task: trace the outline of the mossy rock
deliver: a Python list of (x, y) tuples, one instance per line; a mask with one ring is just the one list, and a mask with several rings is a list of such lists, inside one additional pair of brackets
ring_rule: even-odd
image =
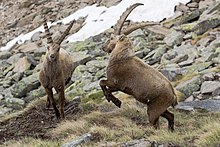
[(187, 67), (186, 67), (183, 69), (187, 71), (187, 75), (188, 74), (196, 72), (200, 72), (208, 68), (209, 68), (209, 66), (213, 63), (209, 62), (204, 62), (206, 63), (196, 63), (191, 66)]
[(83, 51), (93, 50), (93, 51), (99, 48), (97, 48), (97, 42), (96, 44), (93, 40), (89, 39), (84, 40), (86, 41), (80, 41), (74, 42), (69, 44), (66, 50), (70, 52), (74, 52)]

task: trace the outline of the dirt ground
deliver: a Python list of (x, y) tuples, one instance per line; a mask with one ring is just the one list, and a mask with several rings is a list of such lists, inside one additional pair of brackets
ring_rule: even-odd
[[(42, 101), (42, 102), (29, 109), (20, 115), (1, 122), (0, 123), (0, 144), (10, 140), (18, 140), (24, 137), (30, 137), (44, 139), (54, 139), (46, 135), (47, 132), (53, 128), (55, 128), (60, 121), (56, 119), (55, 114), (53, 109), (46, 109), (45, 105), (46, 101)], [(67, 104), (65, 108), (65, 114), (66, 118), (64, 119), (69, 120), (76, 119), (76, 115), (75, 114), (81, 110), (78, 106), (79, 103), (77, 102), (72, 101)]]

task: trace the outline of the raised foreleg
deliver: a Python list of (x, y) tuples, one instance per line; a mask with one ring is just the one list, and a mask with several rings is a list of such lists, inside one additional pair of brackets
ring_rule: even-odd
[(111, 82), (107, 80), (101, 80), (99, 83), (99, 84), (102, 89), (105, 96), (109, 103), (111, 100), (116, 106), (120, 108), (121, 106), (121, 101), (113, 95), (112, 96), (112, 92), (118, 91), (118, 90), (117, 88), (113, 88), (115, 87), (114, 83)]

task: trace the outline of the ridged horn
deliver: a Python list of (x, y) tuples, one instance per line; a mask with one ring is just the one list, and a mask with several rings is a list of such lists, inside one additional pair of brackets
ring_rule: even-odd
[(159, 23), (155, 22), (140, 22), (133, 24), (129, 26), (125, 29), (122, 31), (122, 34), (128, 35), (134, 31), (140, 28), (147, 27), (145, 26), (159, 25)]
[(44, 17), (44, 23), (43, 24), (45, 31), (45, 35), (47, 39), (47, 43), (49, 44), (53, 43), (53, 41), (48, 27), (46, 19)]
[(115, 33), (114, 31), (115, 35), (120, 35), (122, 27), (125, 21), (128, 16), (132, 11), (133, 10), (138, 6), (143, 5), (145, 4), (140, 3), (136, 3), (128, 7), (125, 11), (126, 12), (123, 12), (121, 16), (120, 17), (120, 18), (117, 22), (115, 28)]
[(69, 32), (71, 29), (73, 25), (76, 21), (74, 19), (73, 22), (72, 20), (67, 28), (58, 40), (57, 43), (58, 44), (60, 45), (65, 38), (69, 33)]

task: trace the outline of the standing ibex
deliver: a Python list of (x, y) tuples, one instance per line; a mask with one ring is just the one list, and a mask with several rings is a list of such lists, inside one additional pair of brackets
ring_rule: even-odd
[(114, 30), (114, 36), (104, 44), (103, 49), (105, 51), (111, 53), (109, 61), (107, 68), (107, 80), (101, 80), (99, 83), (103, 91), (105, 96), (108, 101), (112, 101), (116, 106), (120, 107), (122, 102), (111, 93), (117, 91), (121, 91), (127, 94), (131, 95), (137, 100), (145, 104), (147, 104), (148, 108), (147, 113), (148, 111), (149, 120), (150, 124), (157, 128), (159, 127), (159, 117), (162, 116), (168, 120), (168, 128), (173, 131), (174, 129), (174, 115), (166, 109), (170, 106), (173, 106), (177, 104), (177, 100), (172, 86), (165, 76), (164, 76), (158, 71), (142, 61), (142, 60), (135, 56), (134, 52), (132, 49), (132, 43), (126, 35), (139, 28), (144, 26), (156, 24), (157, 23), (141, 23), (136, 25), (130, 26), (121, 33), (122, 26), (125, 20), (132, 10), (138, 6), (143, 4), (137, 3), (127, 8), (118, 21)]
[[(56, 117), (59, 118), (61, 117), (64, 118), (64, 110), (65, 100), (64, 87), (66, 83), (68, 83), (71, 78), (74, 69), (73, 68), (73, 62), (70, 55), (64, 50), (61, 48), (60, 50), (60, 45), (66, 36), (67, 36), (75, 21), (75, 20), (70, 23), (70, 24), (61, 36), (57, 41), (53, 41), (50, 33), (47, 24), (46, 20), (44, 18), (44, 26), (45, 32), (47, 39), (47, 49), (44, 61), (40, 71), (39, 78), (41, 85), (44, 87), (47, 94), (47, 100), (46, 107), (49, 108), (52, 102), (52, 105), (55, 111)], [(58, 94), (59, 98), (59, 106), (60, 112), (57, 107), (55, 100), (54, 100), (52, 88), (54, 88)]]

